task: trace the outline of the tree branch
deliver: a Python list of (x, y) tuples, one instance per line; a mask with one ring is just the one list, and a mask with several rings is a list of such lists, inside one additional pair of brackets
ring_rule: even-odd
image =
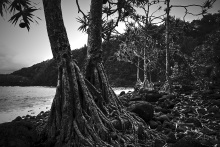
[(77, 7), (78, 9), (78, 13), (82, 13), (85, 19), (86, 17), (87, 19), (87, 15), (84, 14), (84, 13), (80, 8), (78, 0), (76, 0)]

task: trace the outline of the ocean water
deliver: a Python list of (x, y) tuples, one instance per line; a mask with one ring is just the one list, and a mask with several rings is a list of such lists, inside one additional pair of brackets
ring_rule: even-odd
[[(11, 121), (17, 117), (18, 116), (23, 116), (30, 115), (35, 116), (41, 112), (41, 111), (45, 111), (50, 110), (51, 105), (55, 94), (56, 88), (52, 87), (42, 87), (38, 86), (28, 87), (21, 87), (17, 86), (11, 87), (9, 86), (5, 87), (1, 87), (0, 85), (0, 123)], [(134, 90), (131, 88), (125, 88), (119, 87), (117, 88), (113, 88), (113, 89), (117, 95), (122, 91), (128, 92)]]

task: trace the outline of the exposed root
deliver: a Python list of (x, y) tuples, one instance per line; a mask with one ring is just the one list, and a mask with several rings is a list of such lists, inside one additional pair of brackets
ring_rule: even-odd
[(98, 64), (95, 77), (99, 77), (99, 81), (100, 87), (98, 88), (92, 85), (89, 81), (85, 80), (78, 67), (74, 61), (68, 61), (68, 59), (63, 59), (62, 67), (59, 68), (59, 74), (57, 88), (55, 97), (53, 101), (47, 126), (48, 138), (55, 138), (56, 140), (55, 146), (124, 146), (128, 145), (141, 146), (152, 146), (154, 138), (159, 138), (147, 126), (143, 120), (134, 114), (124, 110), (122, 105), (112, 89), (108, 84), (108, 82), (104, 73), (102, 64)]

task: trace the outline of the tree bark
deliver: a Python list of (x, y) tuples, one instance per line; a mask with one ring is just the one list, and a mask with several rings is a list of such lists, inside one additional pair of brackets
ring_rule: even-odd
[(166, 81), (168, 85), (167, 86), (169, 87), (165, 88), (167, 92), (170, 92), (171, 88), (171, 84), (170, 73), (170, 58), (169, 43), (169, 19), (170, 15), (169, 17), (170, 9), (170, 0), (166, 0), (167, 7), (166, 10), (167, 15), (166, 24), (166, 75), (165, 73), (166, 77)]
[(114, 93), (114, 92), (109, 84), (108, 79), (105, 72), (103, 64), (102, 55), (102, 40), (101, 36), (102, 30), (102, 0), (91, 0), (90, 13), (89, 20), (88, 37), (87, 60), (85, 66), (85, 78), (92, 84), (96, 87), (102, 95), (102, 99), (96, 99), (96, 103), (100, 106), (104, 104), (105, 105), (112, 104), (116, 106), (121, 107), (118, 105), (122, 104), (120, 102)]
[(144, 56), (144, 80), (143, 84), (144, 82), (144, 87), (146, 88), (150, 88), (148, 87), (149, 83), (147, 75), (147, 63), (146, 62), (147, 58), (146, 55), (147, 57), (146, 52), (147, 46), (146, 48), (147, 44), (147, 38), (148, 32), (149, 22), (148, 18), (149, 20), (149, 15), (150, 3), (148, 3), (147, 6), (146, 20), (145, 25), (145, 38), (146, 36), (145, 41)]
[(140, 66), (140, 60), (138, 56), (137, 59), (138, 57), (137, 70), (137, 83), (140, 83), (141, 81), (139, 76), (140, 74), (140, 68), (139, 70)]
[[(94, 50), (89, 50), (91, 56), (89, 64), (93, 66), (86, 72), (94, 72), (90, 74), (98, 75), (100, 81), (97, 86), (96, 80), (88, 79), (92, 82), (96, 82), (94, 85), (84, 78), (75, 62), (71, 58), (71, 51), (65, 27), (63, 21), (61, 7), (61, 0), (43, 0), (43, 3), (45, 15), (47, 30), (52, 52), (58, 66), (58, 81), (55, 96), (53, 100), (48, 120), (45, 131), (46, 131), (47, 137), (46, 146), (65, 147), (88, 147), (88, 146), (92, 147), (96, 146), (100, 147), (105, 146), (113, 147), (114, 146), (125, 146), (130, 143), (134, 146), (139, 146), (143, 142), (147, 144), (152, 143), (152, 141), (148, 142), (151, 137), (148, 135), (155, 135), (145, 125), (144, 121), (135, 115), (124, 110), (118, 100), (108, 83), (103, 67), (98, 56), (100, 49)], [(90, 46), (90, 47), (94, 45), (96, 40), (92, 40)], [(102, 104), (107, 101), (109, 98), (109, 105)], [(101, 3), (99, 0), (92, 0), (92, 2)], [(96, 99), (105, 101), (101, 103), (95, 101), (98, 100)], [(96, 87), (101, 89), (102, 93), (99, 92)], [(139, 135), (141, 131), (141, 137), (139, 140)], [(144, 127), (145, 130), (139, 130)], [(108, 97), (103, 97), (103, 95)]]
[(147, 61), (146, 54), (146, 48), (144, 48), (144, 80), (143, 84), (144, 82), (144, 87), (147, 88), (148, 88), (149, 80), (148, 82), (147, 71), (147, 66), (146, 59)]
[(110, 132), (114, 129), (107, 118), (103, 115), (102, 111), (98, 108), (94, 101), (94, 96), (90, 93), (96, 89), (86, 87), (86, 82), (79, 69), (75, 62), (71, 58), (71, 52), (69, 43), (63, 21), (61, 7), (61, 0), (43, 0), (43, 3), (48, 34), (54, 59), (56, 60), (58, 67), (58, 81), (55, 96), (51, 108), (50, 114), (48, 120), (46, 131), (48, 138), (48, 142), (52, 142), (51, 146), (104, 146), (108, 145), (109, 134), (108, 131)]

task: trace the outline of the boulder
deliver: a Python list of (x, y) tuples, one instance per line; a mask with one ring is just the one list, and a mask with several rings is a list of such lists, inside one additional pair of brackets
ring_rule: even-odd
[(116, 128), (118, 130), (129, 129), (127, 128), (131, 127), (131, 122), (130, 124), (129, 120), (125, 119), (124, 118), (122, 122), (120, 119), (115, 119), (110, 122), (113, 124), (114, 128)]
[(175, 103), (168, 99), (164, 101), (161, 105), (162, 108), (171, 109), (173, 109), (175, 105)]
[(119, 95), (119, 97), (124, 95), (125, 93), (126, 95), (125, 91), (121, 91)]
[(129, 100), (132, 101), (143, 101), (143, 97), (140, 95), (135, 95)]
[(162, 95), (160, 99), (160, 101), (164, 99), (165, 100), (169, 99), (170, 100), (177, 98), (176, 97), (176, 96), (172, 94), (167, 94), (169, 95)]
[(163, 123), (164, 121), (168, 121), (169, 123), (170, 120), (168, 116), (168, 115), (163, 114), (155, 118), (157, 120)]
[(158, 123), (152, 120), (150, 120), (149, 123), (150, 128), (152, 129), (156, 129), (158, 125)]
[(216, 105), (212, 106), (208, 109), (209, 114), (210, 113), (218, 113), (219, 111), (219, 107)]
[(162, 113), (166, 114), (171, 113), (171, 110), (166, 108), (162, 108), (161, 111)]
[(3, 147), (32, 147), (37, 140), (38, 138), (36, 131), (32, 123), (28, 122), (24, 121), (16, 121), (0, 124), (0, 146)]
[(167, 136), (169, 138), (165, 141), (168, 143), (176, 143), (177, 141), (176, 137), (174, 132), (170, 132)]
[(220, 99), (216, 100), (212, 100), (212, 104), (217, 105), (220, 109)]
[(138, 92), (138, 94), (144, 94), (149, 92), (149, 90), (145, 88), (140, 88)]
[(162, 125), (164, 128), (173, 129), (174, 131), (175, 127), (171, 122), (170, 122), (166, 120), (165, 120)]
[(179, 140), (174, 144), (173, 143), (173, 147), (203, 147), (203, 146), (200, 142), (195, 139), (191, 137), (184, 137)]
[(198, 111), (199, 115), (203, 116), (203, 115), (207, 114), (207, 110), (204, 108), (199, 108), (198, 110), (197, 108), (197, 113)]
[(182, 85), (181, 90), (180, 88), (181, 92), (185, 93), (186, 92), (191, 92), (193, 89), (194, 91), (194, 89), (193, 85)]
[(128, 111), (136, 113), (139, 117), (140, 117), (146, 122), (150, 121), (153, 118), (154, 114), (154, 108), (150, 103), (143, 101), (134, 101), (130, 102), (130, 103), (127, 109)]
[(13, 122), (17, 121), (21, 121), (22, 119), (23, 118), (19, 116), (17, 117), (13, 120)]
[(154, 143), (154, 147), (165, 147), (163, 146), (167, 143), (163, 141), (164, 140), (155, 139)]
[(220, 100), (220, 94), (216, 93), (212, 93), (214, 94), (210, 94), (209, 97), (211, 99), (216, 100)]
[(145, 101), (150, 102), (156, 102), (160, 99), (158, 98), (161, 98), (162, 95), (158, 93), (147, 93), (145, 96)]

